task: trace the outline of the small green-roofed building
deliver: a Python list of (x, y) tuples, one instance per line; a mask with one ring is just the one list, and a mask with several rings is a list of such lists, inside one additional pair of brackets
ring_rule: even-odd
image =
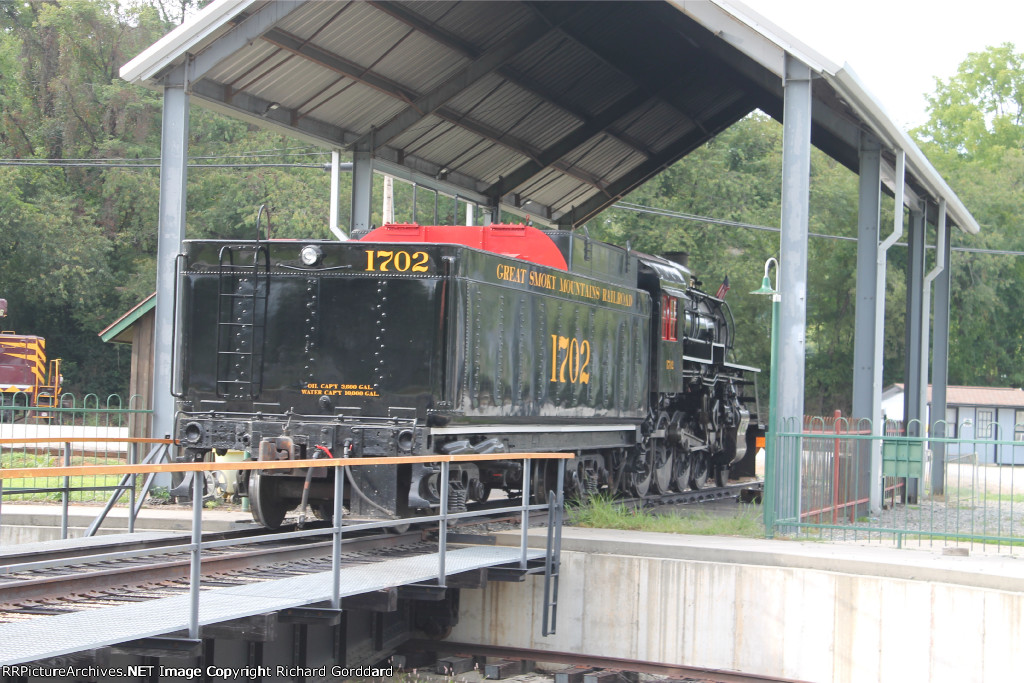
[[(131, 364), (129, 390), (129, 396), (135, 397), (126, 407), (146, 409), (151, 408), (153, 382), (154, 330), (156, 296), (155, 292), (144, 299), (98, 334), (104, 342), (131, 344)], [(151, 416), (132, 415), (129, 421), (130, 437), (150, 437)]]

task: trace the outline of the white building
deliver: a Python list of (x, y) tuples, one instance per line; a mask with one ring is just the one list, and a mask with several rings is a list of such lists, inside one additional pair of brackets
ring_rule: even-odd
[[(948, 386), (945, 423), (953, 429), (946, 428), (946, 435), (971, 443), (949, 444), (947, 455), (977, 453), (979, 463), (998, 464), (1024, 464), (1024, 390), (1017, 388), (999, 388), (964, 386)], [(901, 420), (904, 413), (904, 384), (893, 384), (882, 393), (882, 415), (891, 420)], [(984, 440), (1020, 442), (1020, 446), (1002, 443), (986, 444), (973, 443), (975, 439)], [(931, 423), (931, 386), (928, 386), (926, 422)]]

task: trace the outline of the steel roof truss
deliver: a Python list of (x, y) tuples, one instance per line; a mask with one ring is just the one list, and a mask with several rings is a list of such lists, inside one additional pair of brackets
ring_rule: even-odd
[(280, 29), (274, 29), (261, 36), (264, 40), (282, 49), (302, 57), (318, 65), (358, 81), (390, 96), (408, 103), (413, 101), (418, 96), (415, 92), (392, 80), (379, 75), (366, 68), (316, 46), (305, 42), (301, 39)]
[[(399, 84), (341, 57), (313, 45), (307, 44), (297, 37), (278, 29), (273, 29), (261, 37), (265, 40), (278, 47), (405, 102), (420, 102), (429, 95), (419, 95)], [(446, 107), (440, 106), (431, 113), (527, 157), (534, 158), (540, 153), (524, 141), (509, 136), (469, 117), (465, 117)], [(598, 189), (602, 189), (603, 185), (599, 179), (578, 169), (563, 164), (555, 166), (569, 175)], [(374, 132), (375, 149), (380, 151), (382, 137), (387, 136), (392, 139), (402, 132), (390, 136), (385, 127)], [(369, 142), (369, 136), (365, 135), (357, 140), (348, 140), (344, 144), (363, 144)], [(273, 118), (282, 118), (289, 110), (282, 107), (278, 109)], [(307, 116), (294, 111), (289, 117), (297, 122)], [(250, 112), (260, 117), (263, 112), (254, 110)], [(416, 123), (427, 115), (421, 116), (417, 113)], [(473, 81), (487, 74), (481, 72)]]
[[(670, 145), (657, 156), (644, 162), (614, 182), (608, 185), (607, 190), (608, 196), (595, 195), (562, 216), (559, 223), (573, 227), (588, 220), (627, 194), (663, 169), (702, 144), (706, 137), (704, 131), (692, 128), (691, 131)], [(715, 119), (702, 122), (712, 136), (727, 128), (752, 110), (756, 104), (747, 96), (743, 96), (716, 114)]]
[(473, 44), (427, 20), (421, 15), (408, 9), (405, 4), (388, 0), (368, 0), (368, 4), (400, 21), (422, 33), (436, 42), (473, 60), (480, 56), (481, 51)]
[[(559, 31), (606, 65), (622, 74), (630, 80), (646, 86), (651, 95), (659, 98), (689, 120), (695, 123), (691, 117), (690, 113), (680, 107), (675, 97), (668, 98), (661, 87), (652, 87), (651, 83), (658, 74), (636, 73), (632, 72), (614, 59), (609, 57), (591, 38), (580, 31), (571, 22), (565, 21), (559, 24)], [(545, 3), (534, 0), (526, 3), (538, 16), (548, 18), (550, 14), (550, 6)], [(555, 21), (552, 17), (548, 21)]]
[[(481, 137), (532, 159), (537, 157), (541, 153), (525, 141), (497, 130), (485, 124), (470, 118), (461, 116), (456, 112), (444, 107), (432, 113), (440, 118), (457, 125)], [(578, 180), (599, 190), (603, 190), (604, 184), (599, 178), (578, 168), (573, 168), (570, 164), (557, 162), (550, 165)], [(502, 196), (505, 192), (500, 195), (489, 194), (489, 196)]]
[(195, 56), (191, 64), (189, 76), (190, 81), (198, 81), (210, 70), (261, 36), (296, 9), (302, 6), (303, 2), (295, 0), (279, 0), (267, 4), (251, 15), (241, 16), (235, 26), (226, 34), (218, 39), (207, 48)]
[(614, 123), (648, 99), (646, 93), (639, 89), (635, 89), (611, 105), (599, 114), (575, 129), (556, 143), (539, 153), (530, 161), (522, 165), (490, 187), (486, 193), (493, 196), (501, 196), (511, 191), (563, 157), (595, 135), (604, 131)]
[(375, 149), (387, 143), (436, 110), (481, 78), (492, 72), (530, 45), (541, 39), (552, 30), (546, 23), (538, 19), (526, 25), (482, 54), (433, 90), (418, 97), (404, 110), (379, 129), (364, 136), (364, 142), (368, 143), (371, 149)]
[[(371, 0), (369, 4), (417, 30), (442, 45), (471, 59), (479, 58), (480, 50), (470, 43), (430, 22), (418, 14), (407, 9), (405, 5), (391, 0)], [(558, 94), (529, 78), (510, 65), (503, 65), (495, 70), (496, 73), (515, 85), (536, 95), (580, 120), (588, 120), (591, 116)], [(605, 132), (648, 157), (654, 153), (644, 144), (630, 136), (608, 128)]]
[(295, 110), (282, 106), (275, 109), (270, 109), (272, 102), (243, 91), (233, 91), (229, 94), (230, 87), (207, 79), (192, 84), (191, 95), (211, 104), (217, 109), (232, 116), (242, 116), (263, 126), (270, 124), (278, 126), (288, 135), (300, 135), (332, 147), (344, 147), (358, 139), (357, 134), (325, 121), (308, 116), (302, 117)]

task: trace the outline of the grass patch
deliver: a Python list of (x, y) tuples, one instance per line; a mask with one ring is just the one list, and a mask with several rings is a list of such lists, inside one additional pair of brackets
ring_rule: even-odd
[(1017, 504), (1024, 503), (1024, 493), (1001, 493), (988, 491), (982, 488), (975, 489), (967, 488), (954, 488), (946, 490), (945, 497), (947, 502), (958, 503), (963, 503), (969, 501), (980, 504), (984, 504), (989, 502), (996, 503), (1010, 503)]
[[(32, 488), (56, 488), (64, 486), (64, 476), (34, 477), (3, 480), (4, 500), (51, 502), (61, 502), (61, 492), (56, 491), (18, 494), (13, 489)], [(31, 453), (20, 451), (0, 453), (0, 466), (4, 469), (57, 467), (63, 465), (63, 454)], [(115, 475), (70, 476), (69, 486), (73, 489), (77, 487), (98, 487), (119, 485), (122, 475)], [(107, 500), (113, 491), (71, 490), (68, 497), (69, 502), (86, 502)], [(72, 466), (85, 465), (116, 464), (123, 461), (105, 456), (92, 456), (72, 455), (71, 462)], [(138, 485), (140, 488), (145, 477), (138, 477)]]
[(615, 500), (598, 496), (590, 499), (583, 505), (567, 510), (566, 522), (571, 525), (583, 527), (700, 535), (722, 535), (752, 537), (764, 537), (764, 528), (759, 512), (751, 508), (739, 509), (733, 516), (717, 516), (702, 512), (657, 515), (642, 509), (634, 510)]

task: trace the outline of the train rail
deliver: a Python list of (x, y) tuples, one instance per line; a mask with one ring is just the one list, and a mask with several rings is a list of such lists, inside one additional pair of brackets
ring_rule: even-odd
[[(556, 651), (419, 639), (407, 641), (401, 648), (401, 652), (449, 654), (471, 657), (494, 657), (509, 661), (541, 662), (573, 666), (573, 671), (554, 672), (554, 680), (583, 680), (585, 672), (626, 672), (668, 677), (674, 681), (684, 680), (705, 683), (803, 683), (794, 679), (724, 670), (575, 653)], [(621, 680), (611, 676), (608, 680)]]
[[(96, 595), (116, 588), (120, 595), (126, 590), (151, 591), (157, 583), (162, 597), (188, 588), (191, 542), (186, 535), (159, 538), (127, 539), (74, 548), (58, 548), (32, 552), (10, 552), (0, 557), (0, 623), (11, 613), (50, 614), (47, 610), (26, 612), (14, 606), (25, 601), (61, 601), (64, 606), (81, 601), (83, 610)], [(248, 540), (248, 545), (205, 549), (201, 569), (204, 585), (229, 575), (242, 576), (246, 582), (279, 578), (279, 568), (294, 564), (297, 570), (312, 572), (330, 569), (332, 546), (329, 526), (320, 523), (325, 540), (316, 537), (277, 539), (295, 531), (295, 527), (287, 526), (276, 532), (253, 528), (203, 534), (202, 543), (207, 546)], [(341, 539), (343, 562), (365, 553), (397, 553), (416, 550), (428, 540), (436, 548), (436, 525), (397, 533), (364, 533)], [(508, 516), (493, 516), (480, 521), (468, 520), (453, 521), (448, 536), (451, 542), (494, 543), (485, 531), (515, 521)], [(538, 513), (530, 517), (533, 524), (541, 522), (545, 515)], [(319, 525), (311, 524), (308, 531), (315, 531)], [(278, 566), (278, 570), (266, 571), (271, 566)]]
[[(103, 593), (116, 589), (118, 595), (157, 590), (162, 596), (188, 590), (190, 567), (190, 543), (162, 545), (160, 555), (139, 557), (137, 553), (153, 550), (127, 549), (133, 544), (126, 544), (114, 552), (38, 560), (34, 562), (0, 565), (0, 623), (12, 614), (50, 614), (49, 610), (24, 610), (18, 603), (59, 601), (64, 611), (70, 611), (79, 603), (84, 610)], [(322, 571), (330, 568), (332, 540), (276, 541), (270, 536), (256, 547), (248, 546), (206, 550), (201, 568), (204, 587), (230, 576), (247, 583), (278, 578), (281, 569), (293, 564), (296, 571)], [(361, 554), (413, 549), (424, 540), (421, 531), (410, 531), (403, 534), (380, 534), (343, 540), (342, 558), (349, 561)], [(204, 543), (223, 539), (224, 533), (204, 536)]]
[(763, 489), (763, 481), (758, 480), (740, 483), (719, 487), (712, 487), (681, 492), (673, 492), (665, 494), (650, 494), (642, 499), (627, 499), (634, 504), (641, 504), (647, 507), (654, 507), (662, 505), (695, 504), (731, 498), (739, 498), (741, 502), (749, 502), (753, 500), (759, 500)]
[[(16, 547), (0, 556), (0, 607), (25, 600), (44, 600), (104, 590), (117, 586), (140, 586), (155, 582), (174, 581), (188, 577), (191, 545), (189, 538), (183, 535), (169, 535), (161, 538), (122, 539), (83, 546), (18, 552)], [(332, 540), (298, 539), (279, 541), (275, 537), (295, 531), (295, 526), (286, 526), (277, 533), (251, 528), (203, 534), (203, 545), (250, 540), (253, 545), (212, 548), (204, 557), (201, 570), (204, 578), (226, 572), (243, 571), (278, 563), (330, 557)], [(650, 497), (643, 499), (622, 499), (623, 504), (633, 507), (699, 503), (742, 496), (747, 492), (760, 492), (760, 481)], [(422, 540), (432, 532), (428, 529), (416, 529), (400, 534), (388, 533), (343, 539), (344, 552), (400, 547)], [(468, 521), (457, 524), (471, 533), (482, 524), (490, 526), (516, 521), (507, 517), (492, 517), (479, 522)], [(531, 524), (543, 523), (544, 513), (535, 513), (531, 518)]]

